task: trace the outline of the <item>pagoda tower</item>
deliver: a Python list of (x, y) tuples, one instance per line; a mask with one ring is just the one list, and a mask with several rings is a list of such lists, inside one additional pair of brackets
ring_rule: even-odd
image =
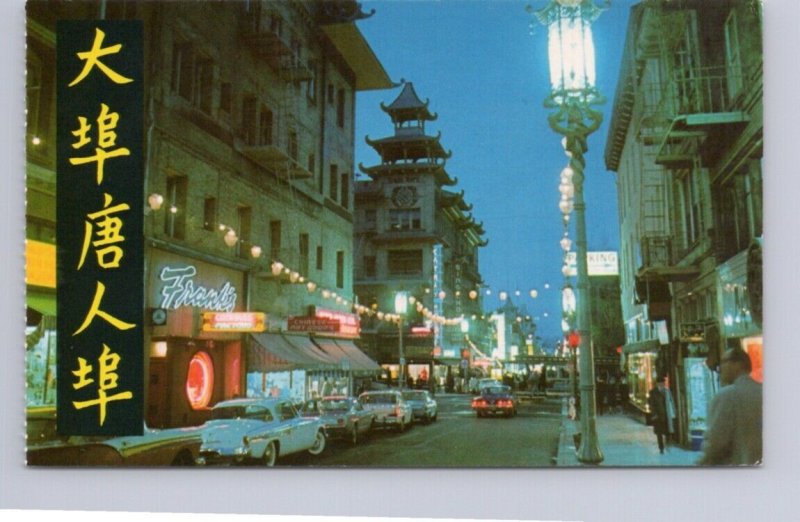
[[(354, 262), (355, 269), (354, 286), (360, 304), (394, 312), (394, 296), (401, 291), (407, 292), (436, 316), (449, 318), (481, 314), (480, 287), (483, 283), (478, 270), (478, 248), (486, 245), (483, 226), (471, 214), (472, 207), (464, 199), (464, 191), (456, 192), (447, 188), (457, 184), (457, 178), (449, 176), (445, 166), (452, 153), (441, 145), (441, 132), (431, 136), (426, 133), (425, 125), (439, 117), (429, 110), (429, 100), (422, 102), (411, 82), (405, 82), (398, 97), (389, 105), (381, 103), (380, 107), (390, 118), (394, 128), (393, 136), (377, 139), (366, 138), (366, 142), (380, 155), (380, 163), (372, 166), (358, 165), (369, 180), (356, 182)], [(410, 306), (407, 323), (410, 344), (406, 354), (408, 368), (404, 375), (414, 375), (414, 364), (429, 364), (428, 374), (433, 375), (434, 363), (460, 361), (464, 335), (459, 326), (442, 326), (419, 314), (415, 306)], [(385, 364), (397, 364), (398, 326), (362, 318), (362, 339), (370, 341), (372, 354)], [(430, 326), (430, 337), (425, 339), (426, 325)]]

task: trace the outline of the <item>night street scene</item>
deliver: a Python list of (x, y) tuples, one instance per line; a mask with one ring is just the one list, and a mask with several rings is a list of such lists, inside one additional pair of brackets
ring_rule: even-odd
[(26, 461), (28, 466), (378, 468), (523, 468), (757, 466), (762, 464), (762, 159), (763, 153), (762, 6), (759, 0), (631, 0), (363, 1), (342, 0), (86, 1), (30, 0), (26, 5)]

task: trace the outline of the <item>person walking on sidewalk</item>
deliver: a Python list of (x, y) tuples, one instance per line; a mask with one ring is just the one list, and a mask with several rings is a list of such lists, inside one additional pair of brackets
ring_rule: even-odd
[(734, 348), (726, 351), (720, 360), (720, 380), (723, 387), (712, 400), (709, 409), (708, 427), (703, 445), (703, 455), (697, 463), (701, 465), (749, 465), (760, 464), (762, 457), (762, 385), (751, 378), (752, 365), (749, 355), (740, 348)]
[(657, 379), (657, 386), (651, 389), (648, 401), (650, 412), (649, 418), (655, 432), (660, 453), (664, 454), (669, 435), (674, 432), (674, 425), (675, 409), (670, 390), (666, 386), (665, 378), (662, 376)]

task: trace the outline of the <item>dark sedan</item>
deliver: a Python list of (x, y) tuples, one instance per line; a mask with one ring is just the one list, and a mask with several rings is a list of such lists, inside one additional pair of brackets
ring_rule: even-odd
[(517, 400), (509, 386), (498, 384), (482, 388), (480, 394), (472, 399), (471, 408), (476, 411), (478, 417), (491, 416), (489, 415), (501, 414), (507, 417), (514, 417), (517, 413)]

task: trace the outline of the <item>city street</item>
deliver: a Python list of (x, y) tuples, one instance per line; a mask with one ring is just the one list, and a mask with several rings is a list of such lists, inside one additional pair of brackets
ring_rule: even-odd
[(478, 418), (470, 408), (471, 395), (442, 395), (436, 396), (439, 408), (438, 420), (428, 425), (418, 423), (402, 434), (392, 430), (374, 430), (371, 435), (354, 447), (343, 441), (330, 441), (325, 453), (317, 458), (304, 455), (287, 457), (278, 461), (279, 466), (424, 467), (545, 467), (555, 465), (561, 417), (561, 397), (538, 398), (535, 402), (522, 403), (515, 418)]

